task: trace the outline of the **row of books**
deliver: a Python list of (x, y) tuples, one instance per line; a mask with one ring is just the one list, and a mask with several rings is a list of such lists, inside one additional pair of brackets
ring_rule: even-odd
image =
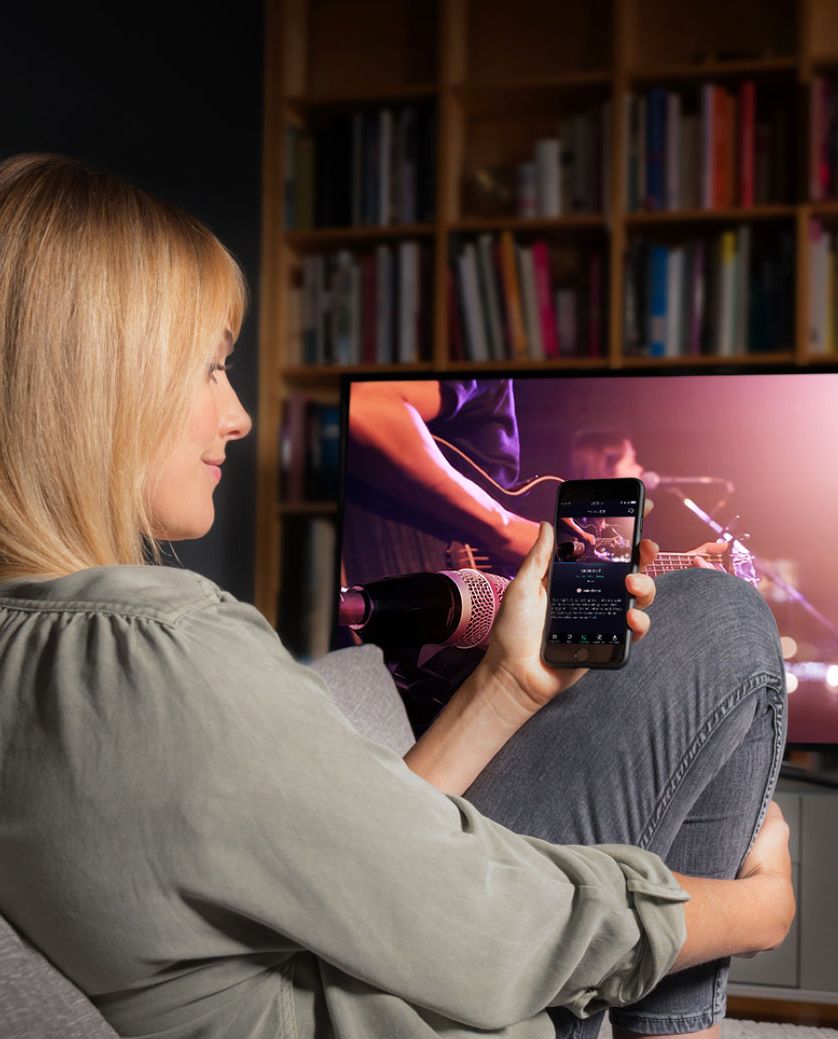
[(573, 263), (565, 266), (559, 281), (551, 268), (559, 266), (559, 256), (542, 240), (527, 244), (515, 241), (509, 231), (499, 235), (483, 234), (454, 248), (448, 283), (449, 325), (452, 358), (482, 362), (490, 360), (521, 359), (537, 360), (565, 356), (602, 356), (606, 334), (603, 321), (605, 290), (605, 263), (602, 248), (573, 249)]
[(776, 85), (755, 84), (753, 80), (744, 80), (734, 90), (708, 82), (699, 84), (696, 91), (655, 88), (627, 98), (627, 209), (648, 210), (710, 209), (788, 201), (792, 198), (793, 140), (791, 129), (791, 97), (778, 96)]
[(818, 74), (811, 80), (809, 95), (809, 194), (812, 202), (838, 197), (838, 83)]
[(430, 335), (430, 252), (427, 246), (406, 240), (394, 244), (383, 243), (370, 250), (356, 254), (348, 250), (304, 256), (289, 292), (289, 364), (411, 363), (420, 359)]
[(535, 141), (533, 161), (518, 164), (516, 172), (517, 215), (522, 218), (555, 217), (575, 212), (591, 212), (606, 211), (609, 207), (611, 159), (611, 103), (605, 102), (589, 111), (565, 118), (560, 122), (557, 135)]
[[(334, 522), (328, 517), (295, 517), (284, 524), (282, 546), (284, 594), (280, 594), (278, 604), (278, 629), (283, 643), (296, 659), (309, 664), (329, 651), (336, 590), (335, 569), (336, 535)], [(296, 594), (286, 594), (292, 588)]]
[(836, 258), (838, 251), (838, 229), (825, 227), (819, 219), (810, 220), (809, 231), (809, 324), (808, 343), (810, 352), (814, 354), (828, 354), (838, 352), (838, 336), (836, 328), (838, 321), (838, 288), (836, 284), (838, 269)]
[(301, 391), (293, 391), (283, 402), (279, 438), (279, 500), (284, 502), (336, 500), (338, 490), (340, 447), (340, 410), (338, 405), (316, 399)]
[(284, 227), (289, 230), (347, 226), (384, 226), (432, 221), (434, 212), (436, 114), (431, 106), (410, 106), (397, 110), (389, 108), (361, 111), (331, 117), (310, 131), (288, 125), (285, 140)]
[(701, 236), (674, 244), (660, 244), (637, 238), (630, 242), (626, 264), (624, 317), (626, 352), (631, 355), (661, 357), (700, 355), (732, 356), (743, 353), (789, 350), (793, 341), (793, 242), (791, 232), (784, 230), (754, 241), (755, 229), (747, 223), (717, 234)]

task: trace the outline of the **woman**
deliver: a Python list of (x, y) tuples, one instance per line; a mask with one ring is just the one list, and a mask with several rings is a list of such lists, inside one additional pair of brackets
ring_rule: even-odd
[(726, 575), (698, 569), (655, 584), (643, 574), (628, 578), (640, 608), (628, 614), (640, 645), (625, 673), (552, 671), (538, 661), (553, 533), (545, 523), (508, 594), (485, 660), (405, 759), (353, 730), (314, 671), (294, 663), (260, 613), (189, 570), (159, 566), (158, 541), (201, 537), (213, 521), (212, 494), (230, 443), (248, 434), (251, 424), (224, 372), (245, 308), (245, 285), (235, 262), (204, 226), (133, 187), (62, 157), (30, 155), (0, 163), (0, 288), (4, 315), (0, 367), (0, 911), (87, 993), (120, 1034), (168, 1037), (472, 1036), (538, 1037), (594, 1034), (608, 1005), (622, 1034), (716, 1034), (724, 1002), (725, 956), (771, 948), (783, 939), (793, 915), (787, 828), (771, 798), (784, 736), (783, 669), (771, 616), (758, 594)]

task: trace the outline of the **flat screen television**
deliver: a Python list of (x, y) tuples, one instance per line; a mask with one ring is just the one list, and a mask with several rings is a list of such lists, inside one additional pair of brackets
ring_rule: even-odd
[[(343, 430), (338, 545), (341, 591), (335, 629), (337, 646), (371, 640), (382, 646), (418, 736), (481, 657), (486, 644), (469, 645), (427, 626), (417, 610), (440, 612), (441, 585), (426, 575), (467, 571), (512, 578), (518, 565), (511, 537), (486, 534), (491, 510), (532, 522), (553, 519), (556, 490), (562, 478), (639, 474), (655, 504), (644, 530), (678, 566), (689, 565), (689, 551), (719, 538), (729, 545), (721, 561), (736, 576), (754, 583), (774, 613), (783, 640), (789, 696), (789, 748), (838, 747), (838, 368), (819, 369), (567, 371), (492, 372), (475, 378), (455, 372), (408, 377), (344, 376), (342, 391)], [(412, 582), (390, 582), (389, 615), (382, 606), (375, 624), (363, 616), (362, 598), (346, 591), (400, 575), (416, 575)]]

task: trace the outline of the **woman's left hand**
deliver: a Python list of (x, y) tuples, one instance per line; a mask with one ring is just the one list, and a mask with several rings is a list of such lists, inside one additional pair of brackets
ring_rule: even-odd
[[(551, 523), (541, 522), (538, 536), (514, 579), (508, 586), (482, 663), (518, 706), (534, 713), (559, 694), (577, 682), (589, 669), (551, 668), (542, 662), (541, 653), (547, 606), (547, 588), (554, 543), (554, 532)], [(628, 610), (627, 621), (636, 643), (649, 631), (650, 621), (645, 611), (655, 598), (654, 579), (642, 572), (626, 576), (626, 587), (635, 600), (636, 607)], [(653, 562), (660, 550), (654, 542), (644, 539), (639, 544), (641, 572)]]

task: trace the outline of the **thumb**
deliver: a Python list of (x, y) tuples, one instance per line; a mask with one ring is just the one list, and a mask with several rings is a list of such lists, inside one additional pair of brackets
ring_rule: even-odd
[(542, 521), (539, 525), (539, 531), (536, 539), (518, 571), (517, 578), (526, 581), (541, 582), (548, 568), (553, 548), (553, 525), (546, 521)]

